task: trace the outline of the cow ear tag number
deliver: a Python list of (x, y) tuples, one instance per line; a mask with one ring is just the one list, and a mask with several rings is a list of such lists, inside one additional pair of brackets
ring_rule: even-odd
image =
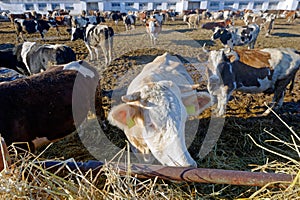
[(126, 121), (126, 123), (129, 129), (133, 127), (134, 125), (135, 127), (135, 123), (133, 119), (134, 118), (128, 118)]
[(193, 105), (188, 105), (190, 106), (186, 106), (186, 110), (189, 115), (195, 114), (196, 113), (195, 106)]

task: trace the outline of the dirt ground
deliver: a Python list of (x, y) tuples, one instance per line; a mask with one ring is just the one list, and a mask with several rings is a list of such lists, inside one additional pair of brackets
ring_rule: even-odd
[[(250, 140), (250, 134), (256, 142), (273, 150), (294, 158), (299, 158), (296, 152), (287, 147), (282, 143), (269, 140), (274, 139), (269, 133), (274, 134), (283, 141), (292, 143), (291, 132), (274, 114), (264, 117), (257, 116), (266, 110), (265, 103), (271, 103), (272, 95), (256, 94), (247, 94), (235, 92), (227, 107), (226, 115), (221, 135), (217, 143), (207, 156), (201, 159), (197, 156), (209, 127), (213, 126), (209, 108), (198, 117), (187, 122), (186, 129), (194, 134), (192, 138), (187, 140), (190, 153), (197, 162), (199, 167), (240, 170), (251, 170), (254, 165), (260, 165), (273, 160), (287, 160), (259, 148)], [(194, 79), (202, 85), (200, 89), (206, 90), (206, 79), (203, 73), (203, 66), (196, 60), (199, 54), (203, 55), (201, 47), (205, 42), (208, 49), (217, 49), (221, 47), (220, 42), (212, 42), (210, 39), (212, 31), (200, 29), (194, 30), (190, 29), (181, 20), (173, 22), (166, 22), (163, 26), (163, 31), (156, 46), (151, 46), (143, 25), (138, 24), (135, 31), (127, 32), (121, 23), (117, 26), (111, 24), (115, 31), (114, 46), (114, 60), (111, 65), (105, 68), (97, 63), (93, 63), (102, 75), (101, 84), (104, 89), (120, 89), (127, 85), (132, 78), (142, 69), (143, 65), (151, 61), (157, 56), (167, 51), (173, 54), (180, 55), (182, 60)], [(78, 162), (93, 159), (109, 158), (102, 155), (98, 157), (97, 150), (104, 154), (109, 153), (114, 154), (118, 151), (104, 145), (110, 142), (120, 148), (126, 147), (125, 136), (121, 131), (109, 125), (105, 119), (98, 120), (92, 120), (87, 123), (86, 128), (74, 133), (60, 141), (56, 142), (43, 153), (43, 158), (58, 158), (62, 159), (75, 158)], [(256, 44), (256, 48), (283, 47), (289, 47), (300, 50), (300, 19), (293, 24), (287, 24), (283, 19), (278, 19), (270, 37), (264, 37), (265, 30), (261, 31)], [(286, 94), (282, 109), (277, 112), (282, 120), (286, 122), (296, 133), (300, 134), (300, 73), (298, 71), (293, 91)], [(72, 42), (64, 27), (62, 27), (60, 36), (53, 30), (46, 34), (46, 41), (41, 41), (38, 34), (28, 35), (28, 41), (53, 44), (59, 43), (68, 45), (75, 51), (78, 59), (88, 59), (88, 52), (82, 40)], [(16, 36), (12, 25), (8, 22), (0, 22), (0, 43), (11, 43), (16, 44)], [(103, 107), (107, 112), (114, 101), (105, 97), (103, 101)], [(103, 130), (105, 136), (94, 136), (98, 129)], [(240, 189), (248, 192), (254, 189), (244, 188)], [(236, 26), (243, 23), (240, 21), (236, 21)], [(118, 94), (115, 94), (114, 100), (117, 100)]]

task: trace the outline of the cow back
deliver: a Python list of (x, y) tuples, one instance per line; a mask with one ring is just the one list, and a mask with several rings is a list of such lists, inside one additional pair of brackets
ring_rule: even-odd
[[(74, 70), (63, 70), (63, 66), (53, 68), (46, 72), (9, 82), (0, 83), (0, 94), (6, 97), (0, 99), (0, 105), (1, 109), (0, 118), (0, 129), (3, 137), (5, 137), (8, 143), (17, 142), (29, 142), (38, 137), (46, 137), (51, 140), (61, 138), (69, 134), (75, 130), (75, 125), (73, 115), (76, 116), (76, 122), (80, 123), (85, 119), (93, 101), (93, 94), (98, 82), (98, 78), (96, 70), (89, 68), (95, 73), (95, 77), (86, 77)], [(74, 90), (75, 80), (80, 82), (81, 86), (81, 90), (76, 90), (77, 94), (74, 99)], [(77, 108), (72, 108), (75, 103)]]

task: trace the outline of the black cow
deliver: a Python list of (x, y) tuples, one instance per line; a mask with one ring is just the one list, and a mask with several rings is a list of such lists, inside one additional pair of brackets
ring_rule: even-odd
[(87, 63), (83, 61), (75, 61), (63, 66), (57, 66), (41, 73), (13, 81), (0, 83), (0, 129), (1, 135), (9, 145), (15, 142), (28, 142), (32, 150), (35, 147), (32, 141), (38, 138), (46, 138), (51, 141), (61, 138), (73, 132), (86, 118), (88, 113), (95, 104), (95, 93), (99, 81), (99, 77), (97, 71)]
[(19, 19), (15, 19), (14, 22), (15, 27), (17, 36), (17, 41), (20, 42), (20, 36), (22, 40), (25, 41), (23, 34), (24, 33), (32, 34), (33, 33), (39, 32), (43, 40), (44, 38), (44, 34), (49, 31), (49, 30), (53, 25), (54, 27), (56, 26), (55, 22), (48, 21), (40, 19), (38, 20), (29, 20)]
[(127, 15), (123, 17), (123, 22), (125, 25), (126, 31), (133, 29), (135, 29), (136, 17), (135, 15), (131, 14)]
[(24, 63), (22, 61), (18, 61), (13, 48), (8, 48), (0, 50), (0, 58), (1, 62), (0, 63), (0, 67), (8, 68), (14, 70), (19, 73), (27, 75), (29, 75), (29, 74)]
[(116, 26), (120, 20), (123, 20), (123, 16), (124, 17), (128, 14), (124, 13), (116, 12), (112, 12), (110, 16), (110, 20), (111, 18), (115, 23)]

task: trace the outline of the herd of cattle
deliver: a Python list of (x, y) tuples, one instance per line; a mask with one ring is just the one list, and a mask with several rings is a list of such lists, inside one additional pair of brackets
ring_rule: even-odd
[[(196, 92), (198, 85), (193, 80), (180, 60), (175, 56), (165, 53), (146, 65), (141, 72), (128, 86), (126, 95), (122, 96), (123, 103), (111, 108), (108, 117), (109, 122), (124, 131), (134, 150), (145, 156), (143, 162), (147, 162), (147, 154), (152, 154), (161, 164), (171, 166), (196, 166), (196, 163), (187, 150), (184, 133), (186, 122), (189, 116), (197, 116), (204, 110), (217, 103), (215, 114), (218, 118), (224, 116), (226, 109), (226, 105), (233, 91), (238, 90), (248, 93), (274, 93), (273, 101), (278, 107), (282, 105), (286, 89), (289, 84), (292, 90), (295, 77), (300, 65), (300, 51), (289, 48), (279, 48), (255, 49), (255, 43), (262, 27), (267, 23), (270, 31), (277, 16), (273, 13), (263, 13), (259, 15), (249, 12), (244, 13), (245, 26), (234, 26), (234, 20), (237, 15), (229, 12), (222, 12), (223, 20), (203, 24), (202, 28), (212, 30), (212, 40), (220, 39), (225, 48), (208, 51), (203, 47), (206, 62), (208, 83), (206, 92)], [(96, 98), (101, 98), (102, 91), (97, 71), (86, 61), (76, 61), (76, 54), (70, 47), (63, 45), (51, 45), (25, 41), (13, 47), (5, 48), (0, 51), (1, 69), (0, 98), (0, 130), (1, 134), (9, 145), (14, 142), (28, 142), (33, 150), (42, 141), (51, 141), (65, 136), (75, 130), (77, 125), (82, 123), (86, 118), (89, 111), (94, 109)], [(99, 51), (103, 51), (106, 65), (110, 64), (112, 60), (114, 29), (103, 23), (107, 18), (99, 19), (100, 15), (94, 15), (99, 18), (92, 23), (92, 17), (83, 16), (79, 17), (69, 17), (64, 17), (70, 19), (70, 40), (83, 39), (90, 55), (90, 60), (100, 60)], [(42, 19), (21, 19), (11, 15), (12, 21), (16, 27), (17, 35), (23, 32), (32, 33), (38, 31), (44, 38), (44, 33), (52, 26), (56, 27), (59, 22)], [(157, 45), (157, 38), (162, 29), (165, 18), (161, 13), (154, 13), (142, 20), (151, 39), (152, 45)], [(199, 20), (205, 17), (217, 18), (212, 13), (195, 11), (187, 14), (183, 18), (190, 28), (198, 28)], [(110, 17), (116, 22), (120, 19), (124, 20), (126, 30), (134, 29), (137, 16), (133, 13), (126, 14), (119, 18), (120, 13), (110, 13)], [(248, 49), (235, 49), (234, 46), (248, 45)], [(257, 18), (261, 18), (262, 23), (258, 24)], [(74, 108), (74, 104), (79, 105)]]

